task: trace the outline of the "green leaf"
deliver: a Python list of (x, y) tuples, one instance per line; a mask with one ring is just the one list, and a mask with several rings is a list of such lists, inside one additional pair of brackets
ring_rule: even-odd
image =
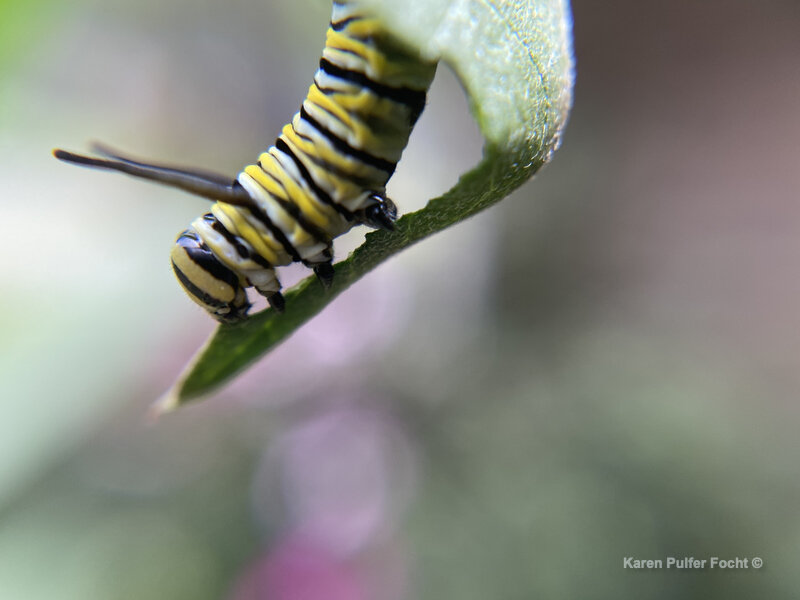
[(444, 229), (496, 203), (533, 175), (557, 148), (571, 102), (572, 87), (571, 22), (568, 0), (377, 0), (360, 0), (365, 11), (375, 14), (399, 40), (417, 49), (425, 59), (444, 61), (453, 69), (468, 93), (471, 109), (486, 140), (482, 161), (445, 194), (430, 201), (424, 209), (401, 217), (394, 232), (374, 231), (348, 259), (337, 264), (334, 285), (325, 292), (312, 276), (285, 294), (287, 309), (283, 315), (266, 310), (235, 326), (220, 326), (186, 369), (177, 383), (155, 407), (157, 412), (168, 410), (217, 388), (292, 334), (346, 289), (386, 259), (422, 239)]

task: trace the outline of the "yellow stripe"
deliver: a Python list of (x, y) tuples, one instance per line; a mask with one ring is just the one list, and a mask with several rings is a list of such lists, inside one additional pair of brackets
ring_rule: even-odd
[[(358, 160), (345, 155), (326, 143), (320, 133), (320, 142), (308, 142), (293, 133), (291, 125), (284, 126), (283, 134), (290, 138), (302, 151), (310, 156), (315, 156), (325, 163), (333, 165), (341, 171), (351, 173), (357, 178), (366, 180), (385, 177), (385, 173)], [(296, 115), (297, 120), (301, 118)]]
[[(266, 190), (270, 193), (284, 200), (287, 200), (286, 192), (282, 186), (265, 172), (263, 168), (258, 165), (249, 165), (243, 170), (254, 179)], [(259, 158), (259, 161), (265, 160), (268, 161), (275, 159), (267, 153), (262, 153)]]
[[(381, 119), (382, 115), (371, 106), (376, 103), (366, 95), (340, 95), (335, 98), (321, 92), (316, 85), (311, 85), (307, 100), (324, 112), (316, 112), (310, 107), (309, 113), (332, 131), (343, 137), (342, 132), (338, 132), (330, 121), (332, 117), (327, 113), (331, 113), (342, 122), (346, 131), (346, 141), (352, 146), (386, 160), (395, 161), (399, 158), (399, 154), (406, 145), (405, 131), (407, 126), (401, 128), (397, 127), (397, 119)], [(368, 126), (359, 117), (367, 117), (370, 121)], [(345, 109), (349, 106), (353, 109), (352, 113)], [(383, 125), (380, 130), (374, 126)]]
[(378, 20), (365, 18), (349, 22), (342, 33), (358, 38), (365, 38), (380, 35), (383, 31)]
[(305, 154), (316, 157), (328, 165), (333, 165), (340, 170), (344, 172), (352, 172), (358, 177), (367, 178), (372, 171), (370, 167), (347, 157), (339, 152), (335, 149), (330, 147), (323, 142), (307, 141), (296, 134), (290, 124), (284, 127), (282, 134), (288, 139)]
[[(237, 234), (246, 240), (253, 248), (256, 252), (269, 262), (272, 266), (280, 264), (280, 260), (277, 252), (283, 249), (281, 245), (252, 226), (236, 207), (222, 203), (218, 203), (214, 208), (219, 210), (228, 218), (235, 229), (229, 227), (223, 223), (232, 233)], [(274, 248), (272, 248), (266, 243), (273, 240)], [(212, 208), (212, 212), (219, 218), (219, 213)]]
[(355, 54), (371, 64), (377, 66), (385, 64), (386, 58), (383, 54), (367, 45), (362, 41), (350, 37), (344, 32), (338, 32), (330, 28), (327, 30), (326, 43), (327, 47), (341, 50)]
[(354, 112), (369, 116), (371, 118), (391, 118), (395, 120), (408, 119), (406, 105), (394, 101), (390, 99), (376, 94), (367, 88), (359, 88), (355, 90), (336, 90), (325, 96), (350, 113)]
[(300, 145), (305, 142), (297, 136), (288, 124), (283, 131), (282, 138), (304, 164), (313, 178), (331, 197), (334, 202), (340, 202), (345, 199), (355, 197), (363, 192), (362, 188), (348, 179), (341, 178), (329, 169), (323, 168), (308, 158), (301, 160), (309, 155)]
[[(436, 70), (436, 63), (420, 62), (418, 57), (405, 53), (398, 46), (398, 51), (393, 53), (390, 61), (384, 53), (362, 44), (355, 50), (356, 45), (343, 40), (342, 32), (335, 32), (332, 37), (329, 29), (329, 39), (334, 38), (333, 43), (328, 43), (323, 51), (323, 56), (338, 66), (365, 72), (367, 76), (379, 83), (396, 87), (406, 87), (422, 91), (427, 90)], [(355, 51), (355, 57), (350, 51)]]
[[(287, 233), (288, 238), (298, 251), (304, 246), (312, 245), (316, 243), (312, 236), (302, 228), (296, 220), (281, 207), (275, 200), (271, 199), (275, 204), (276, 208), (282, 212), (285, 217), (284, 222), (292, 225), (292, 231)], [(260, 167), (257, 165), (251, 165), (245, 168), (245, 172), (254, 179), (257, 183), (276, 196), (289, 202), (293, 201), (286, 197), (286, 191)], [(260, 159), (275, 161), (274, 157), (267, 153), (263, 153)]]
[[(246, 258), (240, 257), (236, 250), (222, 235), (215, 231), (204, 221), (202, 217), (199, 217), (191, 224), (200, 235), (204, 242), (214, 254), (217, 259), (235, 273), (238, 274), (242, 268), (256, 268), (255, 263)], [(215, 203), (212, 207), (211, 212), (223, 226), (235, 235), (236, 233), (235, 228), (232, 222), (220, 209), (220, 203)]]
[[(318, 227), (325, 231), (329, 230), (331, 226), (330, 218), (334, 215), (329, 208), (327, 214), (323, 205), (302, 188), (280, 164), (273, 155), (266, 153), (266, 157), (263, 153), (260, 158), (262, 167), (269, 167), (269, 172), (275, 176), (283, 185), (290, 198), (297, 206), (305, 218)], [(263, 159), (268, 159), (266, 163)]]
[[(231, 302), (235, 296), (236, 290), (226, 283), (215, 278), (204, 269), (194, 262), (182, 246), (175, 245), (171, 253), (171, 259), (182, 273), (199, 289), (216, 300), (227, 303)], [(202, 306), (206, 305), (189, 292), (189, 296)]]
[(340, 106), (329, 97), (322, 93), (314, 83), (309, 88), (307, 99), (315, 104), (325, 111), (330, 113), (347, 127), (353, 129), (355, 125), (349, 113)]

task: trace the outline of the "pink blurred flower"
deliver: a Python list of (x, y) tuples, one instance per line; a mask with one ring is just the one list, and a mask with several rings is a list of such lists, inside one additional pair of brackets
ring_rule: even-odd
[(367, 600), (363, 578), (357, 569), (327, 552), (321, 547), (300, 536), (295, 535), (282, 540), (271, 552), (259, 558), (245, 570), (235, 585), (229, 600)]
[(256, 518), (269, 530), (276, 517), (276, 491), (280, 490), (282, 510), (286, 516), (285, 526), (340, 557), (349, 557), (390, 535), (414, 488), (415, 463), (410, 443), (394, 420), (379, 411), (348, 407), (331, 410), (303, 422), (277, 439), (269, 449), (260, 466), (253, 484), (253, 507)]

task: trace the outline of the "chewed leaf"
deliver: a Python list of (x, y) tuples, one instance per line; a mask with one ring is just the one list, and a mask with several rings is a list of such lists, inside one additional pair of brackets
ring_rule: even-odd
[(292, 334), (352, 284), (388, 258), (424, 238), (446, 228), (498, 202), (525, 181), (546, 162), (557, 147), (571, 103), (573, 72), (571, 48), (571, 21), (568, 0), (359, 0), (364, 12), (376, 16), (400, 41), (418, 50), (424, 58), (445, 62), (454, 70), (468, 94), (471, 109), (486, 140), (483, 159), (476, 167), (464, 175), (449, 192), (430, 201), (424, 209), (400, 218), (394, 232), (378, 231), (367, 235), (365, 243), (337, 266), (333, 286), (325, 292), (311, 276), (286, 293), (287, 310), (283, 315), (267, 310), (236, 326), (220, 326), (195, 357), (177, 383), (155, 408), (163, 412), (207, 393), (229, 380)]

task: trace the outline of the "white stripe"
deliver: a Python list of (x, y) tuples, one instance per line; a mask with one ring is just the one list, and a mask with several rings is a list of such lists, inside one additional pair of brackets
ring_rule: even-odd
[(354, 16), (360, 16), (356, 8), (351, 3), (339, 1), (340, 2), (334, 2), (332, 11), (331, 22), (338, 22)]
[[(305, 259), (318, 253), (328, 246), (315, 241), (309, 236), (311, 243), (302, 244), (298, 239), (298, 235), (307, 235), (294, 218), (281, 207), (277, 200), (255, 180), (243, 171), (237, 178), (240, 183), (269, 218), (284, 234), (289, 242), (297, 251), (300, 257)], [(287, 256), (287, 260), (279, 266), (291, 263), (291, 258)]]
[(353, 94), (359, 93), (363, 90), (372, 93), (368, 88), (364, 88), (360, 85), (332, 75), (319, 68), (314, 79), (318, 87), (328, 89), (333, 89), (340, 93)]
[(236, 270), (247, 266), (246, 263), (253, 263), (248, 259), (243, 259), (232, 245), (226, 240), (224, 236), (216, 231), (201, 216), (192, 222), (192, 227), (206, 244), (230, 267), (235, 266)]

